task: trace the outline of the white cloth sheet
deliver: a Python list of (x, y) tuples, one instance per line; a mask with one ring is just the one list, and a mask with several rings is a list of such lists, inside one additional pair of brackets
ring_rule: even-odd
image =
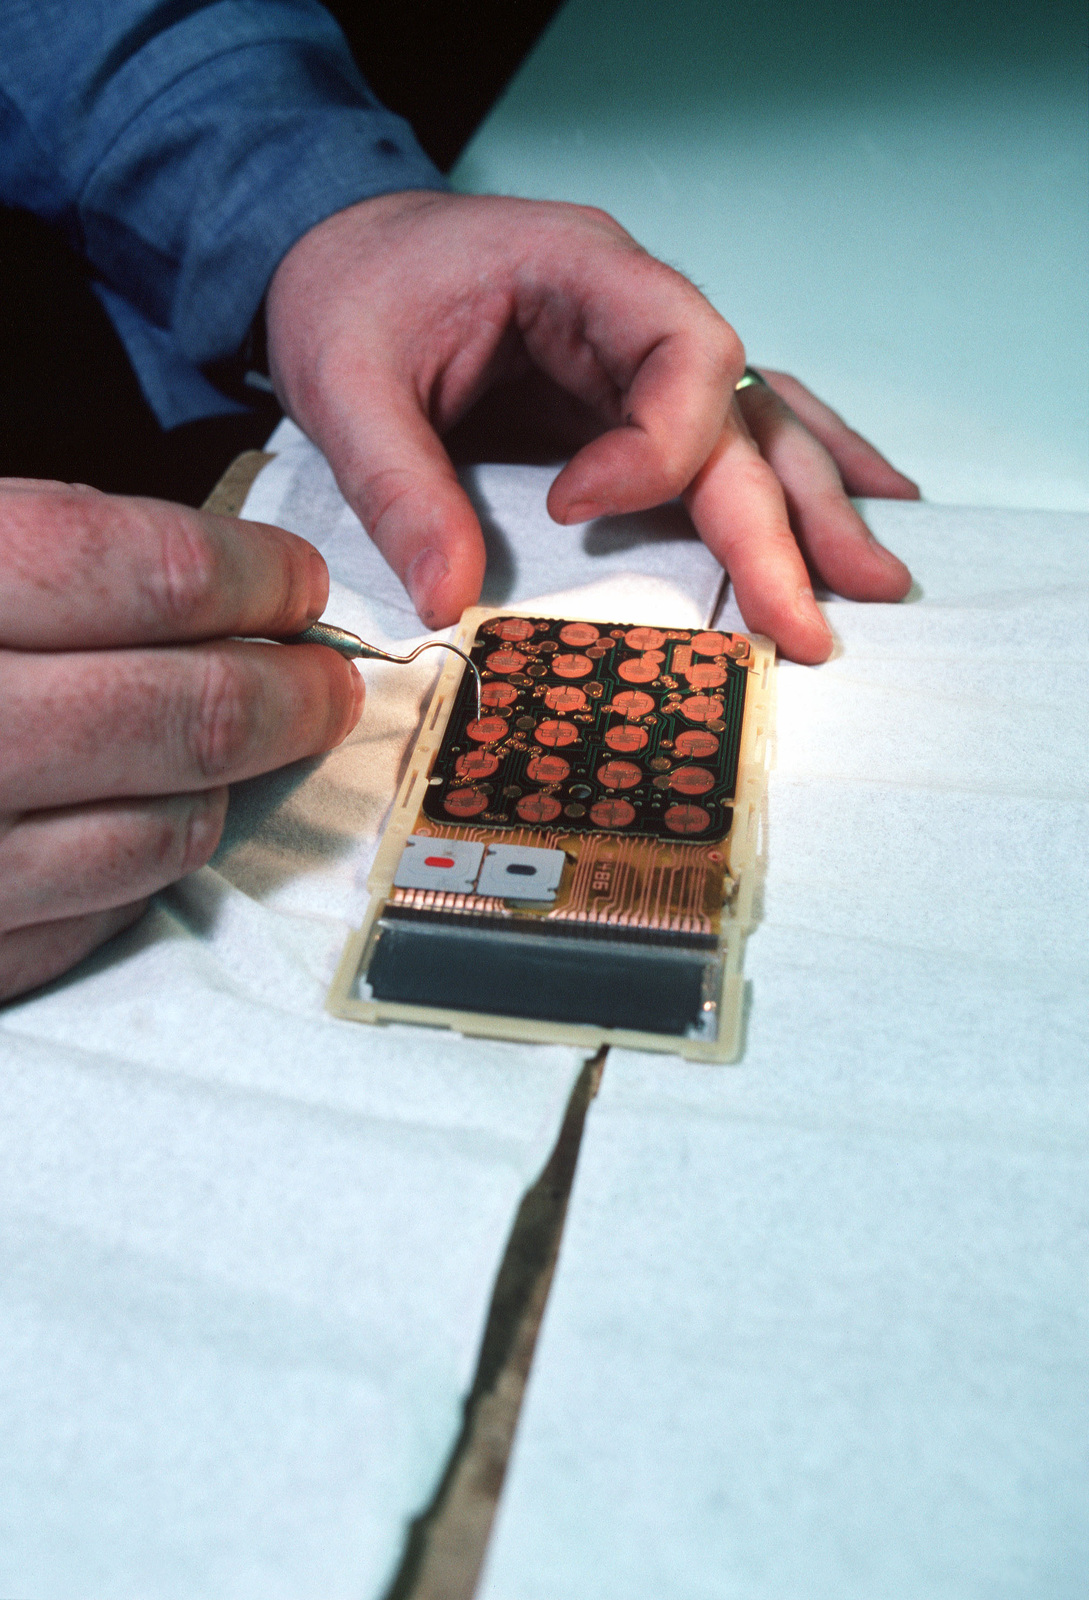
[[(429, 652), (412, 668), (367, 664), (368, 701), (361, 727), (330, 757), (238, 786), (214, 865), (161, 896), (142, 924), (57, 984), (0, 1011), (0, 1595), (15, 1600), (330, 1600), (381, 1596), (399, 1562), (409, 1519), (429, 1501), (456, 1436), (496, 1272), (518, 1202), (550, 1151), (581, 1057), (571, 1048), (527, 1048), (408, 1027), (374, 1030), (326, 1016), (323, 995), (349, 925), (359, 919), (377, 837), (441, 654)], [(722, 575), (674, 513), (558, 534), (543, 509), (547, 472), (478, 471), (475, 493), (490, 505), (493, 598), (525, 598), (536, 589), (581, 584), (571, 608), (704, 621)], [(408, 599), (342, 504), (319, 454), (285, 424), (245, 512), (299, 529), (327, 549), (337, 576), (327, 616), (379, 642), (417, 634)]]
[(1089, 849), (1089, 520), (1079, 515), (868, 504), (870, 526), (912, 565), (921, 592), (898, 608), (827, 603), (840, 651), (816, 671), (780, 665), (775, 767), (769, 786), (761, 920), (747, 948), (747, 1040), (740, 1066), (708, 1070), (669, 1059), (612, 1051), (586, 1129), (564, 1240), (479, 1600), (1040, 1600), (1076, 1600), (1089, 1572)]

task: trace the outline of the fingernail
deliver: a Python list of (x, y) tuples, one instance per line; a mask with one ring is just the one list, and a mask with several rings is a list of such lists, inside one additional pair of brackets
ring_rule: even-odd
[(433, 592), (449, 572), (449, 567), (444, 555), (431, 547), (419, 553), (409, 566), (405, 579), (405, 585), (419, 616), (426, 622), (433, 609), (429, 601)]
[(584, 502), (575, 504), (567, 508), (563, 515), (563, 522), (567, 525), (589, 521), (603, 515), (607, 514), (602, 507), (589, 503)]
[(307, 611), (308, 618), (315, 620), (321, 616), (328, 601), (329, 585), (328, 569), (323, 557), (316, 549), (311, 549), (309, 557), (309, 581)]
[(350, 683), (350, 697), (346, 702), (338, 695), (331, 697), (329, 703), (329, 717), (322, 747), (327, 750), (339, 745), (352, 731), (358, 723), (362, 714), (365, 695), (365, 682), (357, 663), (347, 661), (342, 664), (349, 675)]
[(185, 847), (185, 860), (195, 866), (207, 862), (219, 843), (223, 828), (227, 790), (217, 788), (192, 797)]

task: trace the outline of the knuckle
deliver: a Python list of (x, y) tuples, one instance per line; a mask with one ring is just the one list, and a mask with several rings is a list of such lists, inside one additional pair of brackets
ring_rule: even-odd
[(784, 501), (783, 486), (773, 467), (759, 452), (754, 446), (746, 454), (741, 466), (741, 473), (748, 481), (750, 491), (766, 503), (774, 504), (777, 510)]
[(745, 351), (742, 342), (731, 325), (716, 313), (713, 323), (706, 334), (706, 345), (709, 357), (718, 373), (724, 378), (734, 378), (745, 366)]
[(666, 492), (678, 493), (688, 486), (694, 475), (695, 468), (690, 453), (685, 445), (685, 441), (668, 438), (659, 441), (657, 447), (657, 466)]
[(626, 235), (626, 231), (618, 221), (608, 212), (603, 208), (593, 205), (579, 205), (577, 209), (583, 218), (596, 226), (603, 227), (619, 235)]
[(171, 508), (159, 517), (159, 559), (150, 582), (150, 599), (156, 615), (167, 627), (198, 620), (213, 602), (220, 588), (222, 576), (221, 554), (209, 530), (194, 512)]
[(220, 781), (243, 761), (252, 744), (255, 719), (254, 690), (238, 661), (220, 650), (208, 655), (189, 731), (190, 752), (198, 773), (203, 779)]
[(373, 472), (361, 485), (359, 497), (363, 512), (362, 521), (373, 539), (381, 545), (384, 525), (399, 507), (403, 510), (405, 501), (410, 499), (420, 486), (415, 475), (406, 469), (390, 467)]

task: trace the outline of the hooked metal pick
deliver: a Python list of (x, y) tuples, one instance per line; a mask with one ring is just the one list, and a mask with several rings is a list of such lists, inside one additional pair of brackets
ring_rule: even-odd
[(317, 621), (298, 634), (282, 642), (289, 644), (314, 643), (332, 648), (347, 659), (361, 659), (385, 661), (397, 664), (410, 664), (424, 651), (433, 648), (442, 648), (459, 656), (473, 672), (476, 684), (476, 713), (479, 721), (482, 710), (482, 681), (478, 667), (465, 652), (447, 641), (435, 640), (425, 642), (406, 655), (397, 655), (367, 643), (349, 631), (323, 621)]

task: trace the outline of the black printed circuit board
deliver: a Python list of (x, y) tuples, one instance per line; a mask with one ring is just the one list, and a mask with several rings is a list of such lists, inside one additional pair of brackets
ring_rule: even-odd
[(601, 624), (511, 616), (489, 619), (479, 628), (470, 653), (483, 678), (482, 712), (477, 716), (473, 680), (466, 670), (431, 776), (422, 811), (433, 822), (491, 828), (556, 829), (569, 833), (613, 833), (705, 842), (723, 837), (730, 831), (751, 644), (746, 637), (715, 630)]

